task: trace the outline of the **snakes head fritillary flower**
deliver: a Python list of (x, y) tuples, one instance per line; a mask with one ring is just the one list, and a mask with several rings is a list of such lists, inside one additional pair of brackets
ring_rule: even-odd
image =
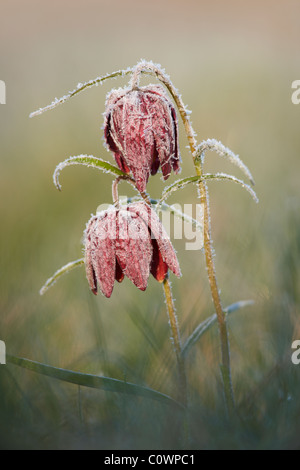
[(164, 280), (169, 268), (176, 276), (180, 277), (180, 267), (173, 247), (164, 228), (155, 212), (146, 203), (133, 203), (119, 208), (113, 207), (92, 217), (87, 225), (85, 233), (85, 265), (88, 282), (93, 293), (97, 294), (99, 288), (104, 295), (109, 298), (112, 293), (115, 280), (121, 283), (126, 275), (140, 291), (146, 289), (150, 272), (159, 283)]
[(121, 170), (126, 173), (131, 172), (136, 182), (137, 190), (144, 192), (150, 175), (155, 175), (160, 167), (165, 181), (173, 170), (177, 174), (180, 169), (180, 156), (178, 142), (178, 125), (175, 108), (162, 87), (158, 85), (150, 85), (145, 87), (134, 89), (129, 88), (125, 89), (112, 90), (108, 96), (106, 102), (104, 129), (104, 135), (107, 147), (114, 155), (116, 162)]

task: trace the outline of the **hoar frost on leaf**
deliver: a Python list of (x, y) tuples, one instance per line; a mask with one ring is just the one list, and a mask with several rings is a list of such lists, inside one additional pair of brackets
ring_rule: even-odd
[(239, 157), (239, 156), (235, 154), (228, 148), (224, 146), (221, 142), (214, 139), (207, 139), (199, 144), (194, 155), (195, 160), (200, 159), (204, 159), (205, 154), (206, 150), (215, 151), (219, 156), (227, 158), (234, 164), (241, 169), (242, 172), (247, 176), (253, 186), (254, 184), (254, 180), (250, 171), (248, 168)]

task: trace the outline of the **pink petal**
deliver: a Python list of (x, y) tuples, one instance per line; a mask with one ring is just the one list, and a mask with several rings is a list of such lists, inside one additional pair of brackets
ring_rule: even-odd
[(116, 260), (116, 265), (115, 278), (120, 284), (123, 280), (125, 275), (124, 274), (121, 268), (117, 259)]
[(151, 175), (155, 175), (159, 169), (160, 163), (157, 152), (156, 148), (154, 148), (154, 154), (152, 158)]
[(130, 170), (126, 164), (124, 159), (120, 154), (116, 153), (114, 153), (114, 157), (116, 162), (118, 165), (121, 171), (128, 174), (130, 173)]
[(151, 238), (157, 241), (158, 248), (161, 254), (163, 261), (167, 264), (169, 269), (177, 276), (180, 277), (181, 275), (180, 269), (176, 254), (172, 244), (159, 218), (155, 212), (151, 208), (151, 207), (144, 203), (135, 203), (130, 206), (134, 206), (134, 209), (140, 216), (145, 222), (149, 229), (151, 234)]
[(150, 265), (152, 257), (152, 248), (150, 236), (147, 228), (142, 220), (137, 215), (125, 210), (120, 210), (118, 222), (119, 232), (116, 243), (116, 257), (121, 269), (126, 276), (133, 282), (135, 286), (142, 290), (146, 289), (150, 271)]
[(124, 97), (124, 120), (123, 124), (124, 146), (124, 156), (126, 163), (132, 171), (138, 190), (144, 192), (149, 178), (152, 161), (152, 157), (154, 149), (154, 141), (152, 131), (152, 125), (151, 116), (147, 115), (147, 110), (145, 106), (145, 93), (138, 91), (133, 91)]
[(173, 117), (172, 117), (169, 103), (165, 98), (165, 96), (159, 96), (155, 93), (147, 93), (147, 98), (148, 112), (152, 117), (152, 124), (155, 146), (161, 166), (164, 179), (168, 178), (172, 169), (171, 160), (174, 154), (175, 148), (175, 141)]
[(168, 271), (168, 265), (163, 261), (161, 253), (158, 247), (157, 241), (154, 239), (152, 239), (153, 253), (152, 261), (150, 270), (155, 279), (161, 282), (164, 280), (166, 275)]
[(122, 99), (106, 117), (104, 131), (104, 135), (108, 148), (113, 152), (115, 160), (118, 165), (120, 169), (126, 173), (130, 173), (130, 170), (124, 158), (124, 137), (122, 129), (123, 129), (123, 106)]
[(97, 282), (94, 269), (93, 269), (91, 253), (91, 233), (92, 228), (95, 223), (96, 219), (92, 218), (89, 222), (87, 228), (85, 238), (85, 262), (86, 276), (91, 290), (96, 296), (97, 294)]
[(127, 173), (131, 172), (136, 182), (137, 189), (141, 192), (145, 191), (149, 176), (157, 173), (159, 166), (161, 166), (164, 179), (168, 178), (172, 170), (178, 172), (180, 168), (180, 158), (178, 144), (178, 127), (175, 109), (172, 103), (162, 87), (158, 85), (150, 85), (137, 90), (125, 89), (113, 90), (107, 99), (104, 132), (107, 147), (114, 153), (114, 157), (120, 169)]
[(180, 170), (180, 154), (178, 140), (178, 123), (175, 109), (172, 105), (171, 108), (171, 114), (173, 122), (174, 142), (174, 153), (172, 159), (172, 163), (173, 171), (177, 174)]
[(93, 229), (93, 234), (91, 237), (91, 246), (90, 250), (91, 254), (92, 265), (95, 272), (98, 283), (101, 290), (104, 295), (109, 298), (112, 293), (115, 279), (116, 267), (115, 251), (116, 215), (115, 210), (110, 212), (105, 212), (104, 216), (98, 216)]

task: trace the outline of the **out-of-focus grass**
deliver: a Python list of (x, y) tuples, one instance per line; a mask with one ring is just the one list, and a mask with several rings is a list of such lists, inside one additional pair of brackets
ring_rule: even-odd
[[(299, 448), (299, 403), (300, 369), (290, 361), (292, 339), (300, 339), (299, 312), (300, 221), (299, 216), (299, 108), (290, 104), (290, 86), (296, 67), (280, 50), (264, 60), (263, 54), (249, 55), (235, 49), (236, 57), (225, 57), (210, 43), (206, 55), (190, 58), (190, 70), (179, 67), (175, 56), (165, 66), (192, 112), (192, 120), (199, 139), (216, 138), (240, 155), (253, 173), (260, 202), (257, 206), (245, 191), (231, 183), (209, 182), (216, 269), (224, 307), (238, 300), (253, 299), (255, 304), (235, 313), (229, 320), (233, 381), (240, 420), (233, 429), (226, 422), (220, 383), (218, 331), (216, 325), (193, 347), (187, 359), (190, 400), (191, 448)], [(16, 79), (1, 77), (14, 85), (15, 96), (9, 95), (1, 128), (0, 336), (6, 343), (8, 353), (64, 368), (121, 379), (147, 386), (173, 396), (176, 392), (176, 371), (162, 289), (152, 278), (145, 293), (137, 290), (128, 279), (116, 286), (112, 298), (94, 297), (89, 291), (83, 268), (79, 268), (63, 278), (42, 298), (38, 293), (45, 280), (62, 265), (81, 256), (81, 238), (86, 222), (99, 204), (110, 202), (112, 177), (84, 168), (68, 168), (61, 174), (62, 192), (55, 191), (51, 178), (56, 164), (72, 155), (93, 154), (114, 162), (102, 147), (101, 130), (105, 96), (111, 85), (92, 90), (44, 116), (29, 121), (28, 114), (76, 85), (77, 81), (95, 77), (73, 71), (71, 62), (61, 77), (53, 66), (47, 69), (47, 80), (36, 80), (24, 66), (23, 95)], [(0, 448), (179, 448), (178, 432), (181, 416), (165, 405), (144, 399), (89, 389), (57, 381), (7, 364), (0, 366)], [(174, 240), (184, 277), (172, 281), (182, 335), (184, 340), (199, 323), (213, 313), (202, 252), (185, 251), (185, 241)], [(205, 166), (208, 172), (223, 171), (241, 177), (237, 170), (214, 154), (207, 155)], [(197, 203), (195, 188), (189, 187), (170, 197), (170, 202)], [(180, 139), (183, 163), (182, 178), (194, 171), (185, 147), (186, 141), (180, 125)], [(157, 175), (150, 181), (148, 190), (152, 197), (158, 197), (164, 185)], [(112, 58), (97, 66), (97, 74), (113, 71)], [(126, 55), (127, 64), (119, 63), (118, 67), (133, 65), (132, 56)], [(132, 189), (121, 183), (125, 195), (133, 195)], [(120, 79), (111, 84), (117, 86), (127, 83)], [(143, 51), (135, 51), (138, 60)]]

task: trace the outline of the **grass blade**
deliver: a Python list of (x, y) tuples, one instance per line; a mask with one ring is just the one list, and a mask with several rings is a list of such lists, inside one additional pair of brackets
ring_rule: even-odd
[[(215, 313), (199, 324), (185, 342), (182, 348), (182, 354), (185, 355), (189, 352), (190, 349), (211, 326), (217, 321), (217, 317), (216, 313)], [(253, 304), (254, 302), (251, 300), (244, 301), (239, 301), (230, 305), (223, 310), (228, 315), (242, 308)]]
[(163, 403), (176, 405), (180, 407), (181, 405), (169, 396), (147, 387), (125, 382), (117, 379), (72, 371), (51, 366), (31, 360), (10, 355), (6, 355), (7, 363), (13, 364), (37, 373), (51, 377), (65, 382), (102, 390), (139, 396), (159, 401)]

